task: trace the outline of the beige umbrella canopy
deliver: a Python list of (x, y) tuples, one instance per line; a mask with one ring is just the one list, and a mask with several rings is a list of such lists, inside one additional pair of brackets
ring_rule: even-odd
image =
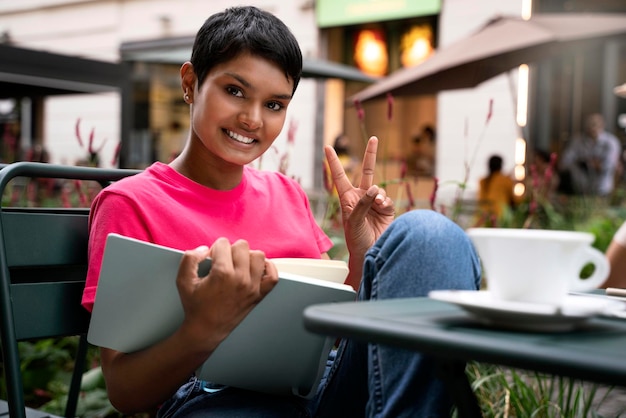
[(626, 37), (626, 14), (619, 14), (565, 13), (561, 14), (539, 14), (526, 21), (518, 17), (499, 17), (494, 19), (472, 35), (437, 51), (427, 60), (416, 66), (399, 70), (380, 80), (351, 97), (351, 101), (357, 100), (363, 101), (384, 96), (389, 92), (395, 96), (427, 94), (433, 94), (443, 90), (447, 90), (473, 87), (497, 75), (523, 64), (596, 46), (609, 38)]

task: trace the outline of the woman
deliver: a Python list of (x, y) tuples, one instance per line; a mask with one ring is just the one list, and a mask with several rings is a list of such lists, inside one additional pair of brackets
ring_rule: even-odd
[[(91, 213), (88, 279), (82, 302), (88, 310), (93, 306), (106, 235), (113, 232), (185, 251), (176, 281), (185, 317), (179, 328), (168, 338), (144, 350), (128, 354), (101, 348), (101, 361), (110, 400), (121, 412), (158, 411), (159, 416), (338, 416), (446, 416), (450, 410), (450, 401), (430, 362), (418, 354), (343, 340), (329, 360), (329, 367), (314, 399), (271, 396), (198, 380), (193, 373), (278, 281), (277, 268), (267, 259), (283, 257), (326, 258), (332, 243), (315, 222), (305, 193), (296, 182), (278, 173), (255, 170), (248, 165), (269, 149), (283, 127), (287, 110), (302, 73), (302, 56), (295, 38), (279, 18), (253, 7), (235, 7), (209, 17), (197, 34), (190, 61), (183, 64), (180, 71), (183, 97), (190, 107), (190, 130), (184, 151), (168, 165), (156, 162), (140, 174), (124, 179), (102, 191), (93, 204)], [(382, 189), (372, 184), (378, 141), (374, 136), (367, 144), (359, 187), (352, 186), (331, 146), (324, 150), (340, 199), (347, 247), (350, 253), (348, 283), (358, 290), (360, 299), (425, 295), (432, 289), (477, 289), (481, 271), (474, 249), (461, 229), (435, 212), (417, 212), (394, 219), (394, 205)], [(199, 261), (211, 256), (213, 266), (207, 277), (197, 277)]]

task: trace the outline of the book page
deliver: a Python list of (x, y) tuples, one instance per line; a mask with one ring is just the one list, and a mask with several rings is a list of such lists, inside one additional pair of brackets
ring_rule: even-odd
[(344, 283), (347, 277), (349, 270), (346, 262), (339, 260), (316, 259), (302, 258), (275, 258), (271, 260), (277, 268), (279, 273), (287, 273), (299, 275), (336, 283)]

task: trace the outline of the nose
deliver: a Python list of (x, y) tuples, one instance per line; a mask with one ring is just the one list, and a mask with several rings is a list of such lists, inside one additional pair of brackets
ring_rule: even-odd
[(240, 113), (238, 118), (240, 123), (244, 125), (246, 129), (251, 131), (259, 129), (263, 126), (262, 111), (261, 105), (251, 104), (245, 107)]

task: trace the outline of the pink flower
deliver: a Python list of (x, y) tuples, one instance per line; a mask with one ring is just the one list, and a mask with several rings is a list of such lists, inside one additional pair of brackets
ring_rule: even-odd
[(121, 150), (121, 142), (119, 142), (116, 147), (113, 157), (111, 161), (111, 165), (115, 166), (117, 163)]
[(403, 160), (401, 164), (400, 177), (402, 179), (404, 179), (406, 176), (408, 170), (408, 166), (406, 160)]
[(79, 146), (83, 147), (83, 144), (80, 132), (80, 123), (81, 119), (79, 118), (78, 118), (75, 125), (75, 134), (79, 144)]
[(287, 175), (287, 171), (289, 163), (289, 156), (287, 152), (280, 157), (278, 171), (282, 174)]
[(95, 128), (92, 128), (91, 132), (90, 133), (89, 140), (88, 151), (90, 154), (94, 153), (93, 144), (95, 133)]
[(415, 204), (415, 201), (412, 193), (412, 189), (410, 183), (408, 182), (404, 182), (407, 194), (407, 200), (408, 198), (407, 206), (406, 210), (408, 211), (412, 210)]
[(290, 122), (287, 134), (287, 140), (288, 144), (294, 144), (295, 142), (296, 134), (298, 126), (298, 124), (295, 120), (291, 119)]
[(557, 158), (557, 153), (554, 152), (550, 154), (550, 160), (549, 164), (552, 168), (556, 164)]
[(365, 117), (365, 113), (363, 108), (362, 107), (361, 102), (357, 99), (355, 99), (354, 102), (355, 107), (357, 111), (357, 115), (358, 119), (362, 122), (363, 121)]
[(439, 181), (437, 177), (435, 177), (433, 178), (434, 182), (433, 189), (430, 196), (430, 206), (432, 210), (436, 210), (435, 207), (435, 202), (438, 189), (438, 181)]
[(69, 189), (64, 187), (61, 191), (61, 195), (62, 207), (66, 208), (70, 208), (71, 207), (70, 194)]
[(489, 104), (489, 108), (487, 116), (486, 122), (487, 124), (490, 120), (493, 114), (493, 99), (490, 99)]
[(78, 179), (74, 181), (75, 190), (77, 193), (79, 198), (79, 202), (81, 207), (86, 207), (88, 206), (88, 202), (86, 196), (83, 191), (82, 188), (82, 181)]
[(539, 186), (539, 176), (537, 170), (536, 165), (532, 164), (530, 168), (531, 176), (532, 180), (532, 184), (534, 188), (538, 188)]

